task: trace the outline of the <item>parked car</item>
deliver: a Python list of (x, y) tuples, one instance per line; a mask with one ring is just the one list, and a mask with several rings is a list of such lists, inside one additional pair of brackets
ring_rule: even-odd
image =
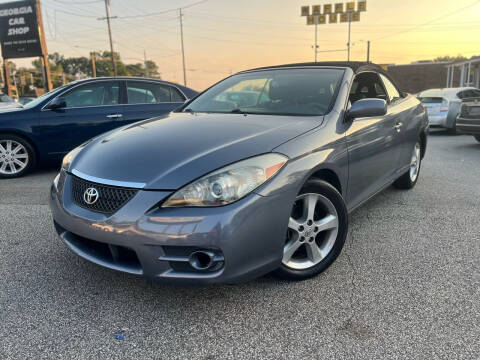
[[(126, 126), (98, 137), (73, 150), (64, 158), (60, 174), (55, 179), (51, 188), (50, 203), (56, 230), (63, 241), (78, 255), (102, 266), (159, 280), (200, 283), (233, 282), (247, 280), (275, 270), (280, 276), (299, 280), (318, 274), (331, 265), (342, 249), (348, 230), (348, 213), (392, 183), (400, 189), (412, 189), (417, 182), (427, 143), (428, 122), (424, 108), (415, 97), (400, 92), (380, 67), (371, 64), (351, 63), (313, 63), (270, 67), (241, 72), (218, 83), (171, 114)], [(242, 106), (226, 95), (231, 91), (241, 91), (258, 85), (262, 94), (255, 105)]]
[(67, 152), (93, 137), (121, 126), (152, 117), (168, 113), (183, 104), (186, 100), (195, 96), (197, 92), (181, 85), (153, 79), (123, 77), (107, 78), (82, 79), (56, 89), (16, 109), (7, 109), (0, 111), (0, 178), (9, 178), (21, 176), (33, 168), (37, 163), (60, 160)]
[(18, 103), (13, 99), (7, 95), (5, 94), (0, 94), (0, 111), (4, 110), (5, 109), (18, 108), (22, 108), (22, 105)]
[(29, 97), (21, 96), (20, 98), (19, 96), (18, 102), (19, 104), (24, 105), (36, 99), (34, 98), (36, 97)]
[(460, 112), (460, 107), (463, 99), (478, 97), (480, 97), (480, 90), (472, 87), (462, 87), (460, 88), (453, 88), (431, 89), (420, 92), (418, 96), (419, 99), (426, 108), (428, 116), (430, 127), (439, 127), (447, 129), (452, 133), (456, 133), (456, 120)]
[(480, 143), (480, 98), (465, 100), (462, 104), (460, 114), (457, 120), (457, 129), (459, 133), (470, 135), (473, 135), (476, 140)]

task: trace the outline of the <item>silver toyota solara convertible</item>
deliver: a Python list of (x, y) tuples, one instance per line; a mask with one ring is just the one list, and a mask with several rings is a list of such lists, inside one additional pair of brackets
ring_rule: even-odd
[(351, 63), (297, 64), (262, 68), (238, 73), (216, 84), (171, 114), (122, 127), (93, 139), (70, 152), (64, 159), (61, 170), (51, 187), (50, 204), (57, 233), (70, 249), (81, 257), (104, 267), (155, 279), (198, 284), (245, 281), (273, 271), (281, 277), (298, 280), (316, 275), (328, 268), (340, 254), (347, 235), (349, 213), (390, 184), (402, 189), (412, 189), (417, 182), (427, 142), (428, 124), (424, 108), (415, 97), (401, 92), (378, 65)]

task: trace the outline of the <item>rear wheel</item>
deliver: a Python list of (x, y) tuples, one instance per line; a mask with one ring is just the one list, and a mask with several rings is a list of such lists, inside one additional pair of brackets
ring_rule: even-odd
[(448, 127), (447, 132), (452, 135), (456, 135), (457, 133), (456, 125), (456, 121), (455, 119), (452, 125), (452, 128), (449, 128)]
[(310, 180), (304, 187), (296, 198), (289, 221), (281, 266), (276, 272), (280, 277), (293, 280), (303, 280), (321, 273), (331, 265), (341, 252), (345, 241), (348, 229), (348, 214), (341, 194), (332, 186), (325, 181), (317, 180)]
[(394, 186), (400, 189), (410, 189), (414, 187), (418, 179), (420, 171), (421, 165), (421, 147), (420, 142), (417, 142), (414, 147), (412, 154), (410, 166), (409, 170), (407, 172), (394, 182)]
[(13, 178), (22, 176), (35, 166), (35, 153), (31, 145), (27, 141), (20, 137), (13, 135), (0, 135), (0, 178)]
[(475, 135), (477, 136), (474, 136), (477, 141), (480, 142), (480, 135)]

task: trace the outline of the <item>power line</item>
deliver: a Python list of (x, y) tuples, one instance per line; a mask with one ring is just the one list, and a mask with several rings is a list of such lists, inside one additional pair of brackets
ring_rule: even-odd
[(52, 0), (58, 3), (64, 4), (67, 5), (84, 5), (96, 3), (101, 2), (103, 2), (103, 0), (97, 0), (81, 2), (72, 2), (68, 1)]
[[(169, 9), (163, 11), (150, 13), (144, 13), (139, 15), (119, 16), (118, 18), (122, 19), (135, 18), (141, 18), (155, 16), (161, 15), (172, 12), (178, 11), (179, 7), (175, 8)], [(181, 7), (181, 9), (187, 9), (200, 4), (207, 2), (209, 0), (201, 0), (194, 3)]]
[(449, 17), (455, 14), (463, 11), (476, 5), (480, 3), (480, 0), (478, 0), (466, 6), (449, 13), (433, 19), (424, 23), (418, 25), (406, 30), (390, 34), (374, 39), (375, 41), (382, 40), (389, 37), (410, 32), (418, 28), (435, 22), (444, 18)]

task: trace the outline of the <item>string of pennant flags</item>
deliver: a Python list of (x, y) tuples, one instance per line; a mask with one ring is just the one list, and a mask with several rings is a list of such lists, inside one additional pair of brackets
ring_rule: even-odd
[(361, 12), (365, 12), (367, 9), (367, 4), (366, 0), (361, 0), (357, 2), (351, 1), (344, 3), (324, 4), (322, 10), (322, 5), (302, 6), (301, 9), (301, 16), (306, 16), (307, 25), (326, 24), (328, 18), (328, 24), (337, 23), (356, 22), (360, 21), (360, 16)]

